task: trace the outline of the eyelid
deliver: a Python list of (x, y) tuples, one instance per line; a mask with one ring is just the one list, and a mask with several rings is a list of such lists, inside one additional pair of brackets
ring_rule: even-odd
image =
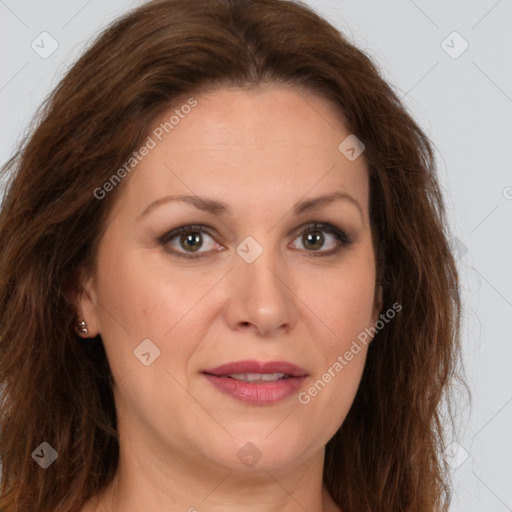
[(339, 235), (340, 239), (345, 243), (349, 243), (349, 238), (345, 231), (334, 224), (330, 221), (315, 221), (311, 222), (308, 222), (300, 226), (292, 231), (290, 235), (301, 234), (309, 229), (313, 230), (316, 229), (320, 231), (324, 231), (335, 235)]
[(330, 221), (316, 221), (303, 224), (293, 231), (293, 234), (299, 236), (305, 232), (314, 230), (327, 232), (335, 237), (339, 243), (335, 249), (314, 251), (302, 250), (300, 251), (307, 257), (331, 257), (335, 256), (343, 249), (352, 244), (352, 239), (346, 233), (346, 231), (338, 227)]
[(210, 231), (214, 231), (214, 229), (207, 225), (203, 224), (186, 224), (171, 230), (167, 232), (157, 239), (161, 242), (166, 242), (177, 235), (186, 232), (195, 232), (197, 231), (202, 232), (206, 232), (208, 235), (214, 237)]

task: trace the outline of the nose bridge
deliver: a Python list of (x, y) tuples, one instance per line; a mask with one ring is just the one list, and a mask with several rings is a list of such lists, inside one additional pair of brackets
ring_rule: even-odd
[(243, 260), (238, 262), (239, 272), (240, 276), (243, 278), (243, 276), (250, 281), (254, 289), (273, 287), (277, 287), (279, 283), (275, 282), (276, 260), (275, 250), (271, 248), (265, 248), (262, 252), (254, 261), (250, 262)]
[(281, 295), (285, 291), (281, 289), (283, 285), (281, 281), (277, 279), (275, 274), (283, 271), (283, 266), (279, 262), (278, 248), (273, 247), (272, 236), (267, 234), (262, 242), (263, 236), (259, 236), (261, 243), (251, 236), (246, 237), (246, 239), (239, 244), (236, 250), (238, 257), (235, 265), (236, 267), (235, 272), (239, 280), (252, 289), (245, 290), (253, 296), (253, 300), (257, 300), (258, 297), (264, 298), (266, 294), (271, 293)]
[(285, 266), (282, 261), (278, 249), (271, 240), (272, 235), (259, 236), (261, 243), (252, 236), (247, 237), (236, 248), (237, 253), (231, 278), (228, 306), (228, 320), (233, 329), (243, 325), (251, 324), (261, 332), (268, 334), (274, 330), (284, 326), (291, 326), (295, 321), (296, 314), (293, 295), (287, 285), (288, 278)]

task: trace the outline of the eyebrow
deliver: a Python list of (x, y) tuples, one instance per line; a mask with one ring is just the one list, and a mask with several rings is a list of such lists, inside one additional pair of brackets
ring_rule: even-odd
[[(145, 216), (159, 206), (174, 201), (178, 201), (185, 202), (192, 205), (198, 209), (217, 216), (225, 215), (229, 216), (233, 215), (231, 208), (225, 203), (211, 199), (197, 196), (198, 195), (173, 195), (171, 196), (165, 196), (151, 203), (138, 217), (139, 219)], [(299, 215), (311, 210), (316, 210), (327, 206), (333, 202), (339, 200), (348, 200), (358, 208), (362, 219), (364, 219), (363, 210), (359, 202), (352, 196), (346, 192), (336, 191), (336, 192), (311, 199), (300, 201), (293, 206), (292, 210), (295, 215)]]

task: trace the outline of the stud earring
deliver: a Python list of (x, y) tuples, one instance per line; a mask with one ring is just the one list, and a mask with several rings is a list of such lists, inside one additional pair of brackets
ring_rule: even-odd
[(79, 334), (84, 334), (84, 335), (88, 334), (88, 330), (85, 321), (80, 321), (76, 326), (76, 332)]

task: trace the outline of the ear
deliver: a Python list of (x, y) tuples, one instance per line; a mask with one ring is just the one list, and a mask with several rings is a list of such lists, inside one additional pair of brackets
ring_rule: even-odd
[(98, 311), (98, 303), (96, 299), (96, 291), (93, 277), (88, 277), (86, 278), (82, 278), (79, 285), (79, 289), (76, 295), (75, 303), (77, 312), (77, 319), (76, 323), (83, 321), (86, 323), (88, 332), (84, 337), (91, 338), (95, 337), (99, 334)]

